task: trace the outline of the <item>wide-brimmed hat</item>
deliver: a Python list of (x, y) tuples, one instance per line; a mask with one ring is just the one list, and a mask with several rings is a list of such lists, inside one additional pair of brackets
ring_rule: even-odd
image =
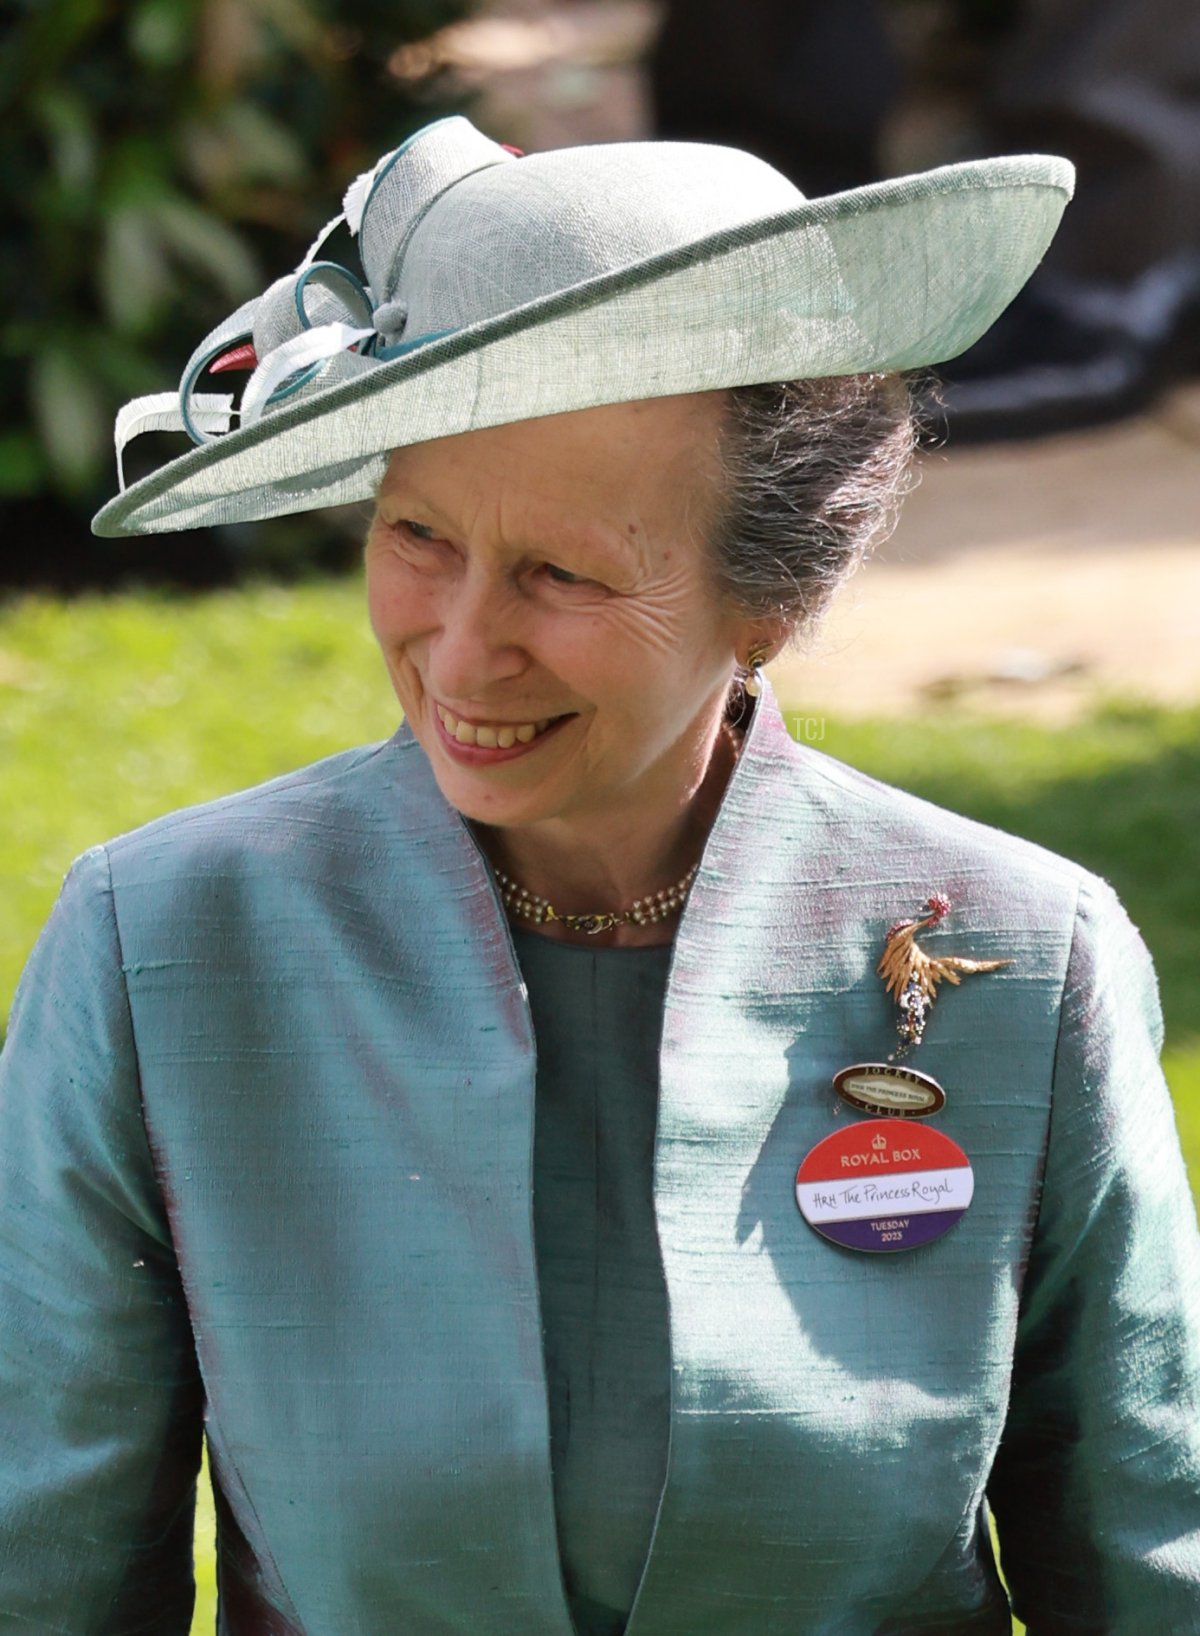
[[(351, 186), (343, 208), (296, 270), (238, 309), (195, 348), (177, 392), (136, 399), (117, 416), (118, 469), (127, 440), (145, 430), (184, 430), (198, 445), (127, 488), (98, 512), (92, 527), (100, 535), (140, 534), (267, 517), (372, 498), (393, 449), (429, 439), (604, 404), (777, 380), (911, 369), (943, 362), (971, 346), (1015, 296), (1043, 255), (1072, 191), (1073, 168), (1061, 158), (1022, 155), (954, 165), (810, 201), (774, 169), (744, 152), (715, 146), (658, 142), (598, 145), (518, 157), (456, 115), (422, 129)], [(357, 270), (320, 257), (325, 240), (344, 220), (362, 258)], [(201, 387), (205, 376), (241, 366), (252, 370), (240, 400)]]

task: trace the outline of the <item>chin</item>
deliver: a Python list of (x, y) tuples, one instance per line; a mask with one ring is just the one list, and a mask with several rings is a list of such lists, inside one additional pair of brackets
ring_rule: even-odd
[(466, 819), (499, 827), (530, 822), (547, 815), (548, 804), (536, 789), (505, 787), (503, 769), (478, 771), (452, 763), (441, 751), (440, 745), (423, 745), (439, 788), (447, 803)]

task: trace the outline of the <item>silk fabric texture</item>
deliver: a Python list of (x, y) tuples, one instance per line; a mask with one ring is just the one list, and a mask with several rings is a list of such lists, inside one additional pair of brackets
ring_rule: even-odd
[(652, 1532), (666, 1467), (670, 1413), (669, 1311), (654, 1218), (653, 1177), (659, 1046), (671, 947), (615, 948), (575, 945), (517, 928), (513, 939), (531, 1007), (537, 1056), (533, 1192), (535, 1240), (550, 1423), (550, 1447), (558, 1539), (569, 1610), (579, 1636), (621, 1636), (633, 1604)]
[[(0, 1631), (186, 1632), (191, 1600), (191, 1508), (203, 1419), (216, 1486), (224, 1636), (571, 1636), (556, 1545), (530, 1184), (535, 1067), (530, 1017), (503, 913), (484, 861), (408, 730), (391, 739), (126, 835), (78, 861), (21, 983), (0, 1071)], [(677, 933), (664, 1012), (654, 1200), (670, 1309), (672, 1392), (668, 1472), (629, 1636), (883, 1636), (1009, 1632), (982, 1507), (994, 1502), (1016, 1607), (1033, 1632), (1200, 1632), (1200, 1254), (1170, 1105), (1156, 1060), (1161, 1021), (1143, 945), (1104, 883), (1054, 856), (893, 791), (790, 741), (768, 690), (760, 702)], [(860, 1256), (819, 1239), (797, 1214), (792, 1185), (799, 1158), (849, 1116), (829, 1089), (835, 1070), (890, 1048), (894, 1016), (874, 970), (884, 929), (938, 889), (954, 900), (953, 952), (1013, 961), (942, 996), (917, 1061), (950, 1095), (937, 1124), (968, 1150), (977, 1178), (973, 1207), (948, 1237), (907, 1255)]]

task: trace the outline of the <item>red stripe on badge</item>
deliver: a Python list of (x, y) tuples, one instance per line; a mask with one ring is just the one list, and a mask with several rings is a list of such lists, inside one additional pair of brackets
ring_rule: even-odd
[(908, 1120), (888, 1118), (855, 1121), (819, 1142), (803, 1159), (796, 1176), (797, 1184), (822, 1182), (970, 1166), (966, 1153), (953, 1140), (940, 1131)]

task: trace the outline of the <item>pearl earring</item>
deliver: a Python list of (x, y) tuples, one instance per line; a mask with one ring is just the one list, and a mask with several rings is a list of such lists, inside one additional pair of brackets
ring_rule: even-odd
[(760, 697), (762, 690), (762, 667), (770, 651), (770, 644), (762, 643), (755, 646), (748, 656), (742, 679), (743, 693), (752, 698)]

